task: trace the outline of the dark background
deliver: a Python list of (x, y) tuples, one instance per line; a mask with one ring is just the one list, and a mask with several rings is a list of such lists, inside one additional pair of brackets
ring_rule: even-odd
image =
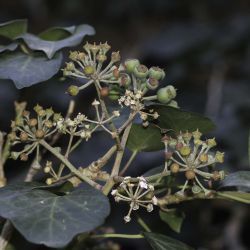
[[(148, 66), (155, 65), (165, 68), (166, 74), (165, 83), (174, 85), (178, 90), (177, 100), (181, 108), (191, 111), (195, 111), (206, 115), (215, 121), (217, 128), (212, 134), (218, 138), (219, 149), (226, 151), (226, 160), (223, 167), (228, 171), (249, 170), (248, 147), (248, 141), (250, 122), (250, 1), (244, 0), (212, 0), (208, 1), (196, 0), (128, 0), (124, 1), (112, 0), (108, 1), (86, 0), (14, 0), (4, 1), (0, 0), (0, 22), (26, 17), (29, 21), (29, 32), (38, 33), (52, 26), (67, 26), (88, 23), (96, 29), (96, 36), (84, 38), (90, 41), (104, 42), (108, 41), (114, 50), (120, 50), (123, 58), (135, 57)], [(250, 245), (249, 235), (250, 225), (249, 206), (236, 203), (217, 201), (197, 201), (181, 205), (181, 209), (187, 213), (181, 235), (171, 232), (168, 227), (163, 225), (159, 227), (157, 219), (153, 219), (152, 223), (156, 230), (182, 240), (199, 249), (225, 249), (238, 250), (249, 249)], [(0, 81), (0, 129), (7, 131), (13, 115), (13, 101), (28, 100), (30, 108), (38, 102), (46, 106), (52, 106), (59, 111), (64, 112), (70, 99), (64, 92), (70, 81), (60, 82), (60, 74), (48, 82), (18, 91), (10, 81)], [(81, 147), (74, 156), (73, 160), (83, 165), (93, 160), (104, 152), (109, 145), (105, 137), (100, 135)], [(162, 164), (163, 157), (161, 152), (138, 155), (137, 161), (133, 164), (136, 170), (129, 174), (138, 175), (150, 168)], [(140, 228), (134, 224), (124, 225), (122, 219), (126, 211), (123, 205), (116, 205), (108, 222), (118, 232), (124, 232), (137, 233)], [(8, 164), (9, 182), (23, 178), (26, 168), (12, 162)], [(88, 113), (89, 103), (95, 92), (91, 89), (76, 98), (78, 103), (77, 110)], [(148, 249), (147, 245), (140, 240), (122, 242), (123, 249)], [(18, 249), (44, 249), (44, 247), (30, 246), (25, 245), (23, 240), (19, 239), (20, 243)], [(83, 163), (81, 155), (88, 151)], [(96, 151), (96, 144), (100, 150)]]

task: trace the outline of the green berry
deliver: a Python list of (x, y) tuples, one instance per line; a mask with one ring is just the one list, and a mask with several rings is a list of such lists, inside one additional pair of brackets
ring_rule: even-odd
[(136, 77), (143, 79), (147, 77), (148, 73), (148, 68), (144, 65), (141, 64), (139, 65), (134, 68), (134, 72), (133, 72)]
[(113, 101), (117, 101), (119, 99), (120, 95), (118, 91), (114, 90), (110, 90), (108, 95), (109, 99)]
[(71, 87), (70, 85), (67, 91), (68, 94), (72, 96), (76, 96), (79, 92), (79, 87), (75, 85), (71, 85)]
[(146, 85), (148, 89), (152, 90), (156, 90), (154, 89), (158, 88), (159, 84), (159, 81), (157, 79), (153, 78), (150, 77), (147, 81)]
[(164, 70), (160, 69), (162, 68), (156, 67), (151, 67), (149, 70), (149, 76), (158, 80), (162, 80), (165, 76), (165, 74)]
[(140, 63), (138, 59), (127, 59), (124, 63), (125, 68), (128, 73), (133, 73), (134, 71), (134, 69), (135, 67), (140, 65)]
[(167, 103), (169, 102), (176, 97), (176, 89), (171, 85), (168, 86), (163, 88), (162, 88), (157, 91), (157, 98), (159, 102), (163, 103)]

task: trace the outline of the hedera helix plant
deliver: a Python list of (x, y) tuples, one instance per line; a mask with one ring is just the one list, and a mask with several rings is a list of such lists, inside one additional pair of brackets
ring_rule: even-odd
[[(33, 111), (26, 110), (26, 103), (16, 103), (16, 117), (11, 126), (11, 132), (5, 137), (1, 132), (1, 186), (7, 185), (2, 167), (9, 156), (15, 160), (27, 161), (33, 159), (25, 183), (10, 184), (0, 189), (0, 215), (8, 220), (3, 228), (0, 246), (5, 249), (12, 224), (28, 241), (53, 247), (64, 247), (77, 235), (79, 241), (87, 242), (92, 241), (96, 248), (100, 243), (104, 249), (119, 249), (115, 243), (106, 242), (104, 238), (121, 238), (136, 239), (145, 238), (154, 249), (191, 249), (186, 244), (164, 235), (151, 232), (150, 227), (139, 217), (138, 222), (142, 227), (142, 231), (135, 235), (111, 233), (104, 229), (99, 229), (110, 212), (110, 207), (108, 197), (120, 203), (128, 208), (128, 212), (120, 217), (126, 223), (136, 219), (135, 212), (143, 210), (150, 214), (154, 209), (159, 209), (160, 218), (179, 233), (183, 217), (168, 207), (188, 200), (201, 199), (224, 199), (235, 200), (249, 204), (250, 197), (248, 192), (222, 191), (217, 190), (218, 182), (225, 179), (225, 172), (216, 165), (224, 162), (224, 153), (215, 150), (217, 144), (215, 138), (208, 139), (203, 135), (215, 127), (209, 119), (196, 114), (180, 110), (176, 101), (176, 90), (173, 85), (161, 86), (165, 76), (163, 69), (156, 67), (149, 68), (136, 59), (121, 60), (120, 52), (110, 52), (111, 46), (107, 43), (86, 43), (81, 51), (70, 51), (69, 60), (63, 70), (63, 76), (73, 78), (76, 83), (68, 87), (67, 93), (74, 97), (87, 88), (94, 87), (96, 91), (96, 96), (92, 103), (94, 114), (91, 118), (81, 112), (72, 117), (74, 102), (70, 104), (68, 113), (64, 116), (52, 109), (36, 105)], [(87, 143), (100, 131), (107, 133), (113, 143), (106, 153), (88, 165), (76, 166), (70, 157), (82, 143)], [(162, 165), (138, 176), (128, 176), (127, 172), (139, 152), (162, 151)], [(247, 180), (249, 173), (241, 171), (226, 177), (223, 187), (240, 186), (236, 180)], [(39, 171), (46, 175), (46, 184), (30, 182)], [(58, 145), (58, 139), (61, 135), (68, 139), (67, 145)], [(127, 148), (131, 153), (130, 159), (125, 159), (124, 153)], [(78, 84), (77, 79), (83, 79), (85, 83)], [(45, 160), (45, 152), (49, 153), (49, 158)], [(111, 111), (110, 102), (114, 105)]]

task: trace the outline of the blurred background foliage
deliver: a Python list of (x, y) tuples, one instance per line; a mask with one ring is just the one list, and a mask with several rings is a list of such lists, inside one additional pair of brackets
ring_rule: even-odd
[[(194, 0), (128, 0), (124, 1), (112, 0), (16, 0), (6, 1), (0, 0), (0, 23), (14, 19), (27, 18), (29, 23), (29, 31), (36, 34), (52, 26), (70, 26), (84, 23), (92, 25), (96, 31), (96, 35), (87, 37), (85, 41), (109, 42), (114, 50), (120, 50), (123, 59), (135, 57), (148, 66), (157, 65), (164, 68), (166, 72), (165, 82), (176, 86), (178, 93), (177, 99), (180, 106), (184, 109), (201, 113), (213, 119), (217, 125), (217, 129), (211, 134), (218, 138), (219, 149), (226, 152), (226, 161), (224, 165), (227, 171), (249, 170), (248, 141), (250, 123), (250, 2), (246, 0), (212, 0), (208, 1)], [(238, 250), (249, 249), (250, 245), (249, 235), (250, 225), (249, 206), (217, 200), (189, 202), (179, 206), (187, 215), (180, 235), (175, 234), (166, 226), (158, 227), (157, 212), (152, 222), (158, 231), (180, 239), (199, 249), (227, 249)], [(37, 103), (47, 106), (52, 106), (58, 111), (65, 112), (70, 98), (65, 94), (65, 90), (72, 80), (61, 81), (61, 72), (49, 81), (18, 91), (10, 80), (0, 80), (0, 129), (7, 131), (14, 113), (13, 102), (27, 100), (30, 108)], [(73, 160), (82, 165), (87, 164), (103, 153), (109, 146), (109, 140), (100, 134), (77, 150)], [(162, 164), (164, 158), (162, 152), (156, 153), (141, 153), (133, 164), (134, 168), (129, 174), (134, 175), (139, 175), (149, 169)], [(122, 220), (123, 212), (123, 205), (116, 205), (108, 224), (114, 227), (117, 232), (125, 232), (136, 233), (140, 228), (134, 223), (125, 226)], [(76, 98), (78, 111), (89, 113), (90, 102), (94, 97), (94, 89), (87, 89)], [(26, 169), (24, 165), (10, 161), (7, 167), (7, 173), (11, 182), (20, 179), (24, 176)], [(138, 240), (126, 242), (122, 241), (123, 249), (148, 249), (147, 245)], [(24, 241), (16, 232), (16, 239), (22, 243), (17, 249), (46, 249), (42, 246), (25, 245)]]

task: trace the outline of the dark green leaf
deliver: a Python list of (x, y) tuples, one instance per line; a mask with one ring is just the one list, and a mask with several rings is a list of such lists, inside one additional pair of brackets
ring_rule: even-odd
[(234, 173), (233, 173), (227, 176), (223, 181), (221, 186), (219, 187), (243, 187), (247, 189), (248, 190), (250, 190), (250, 171), (239, 171)]
[(50, 60), (44, 55), (40, 53), (36, 53), (35, 55), (29, 55), (19, 52), (6, 52), (1, 55), (0, 60), (0, 79), (9, 79), (13, 81), (18, 89), (24, 88), (40, 82), (48, 80), (58, 72), (60, 68), (62, 60), (62, 55), (60, 51)]
[(162, 173), (165, 167), (163, 166), (157, 166), (159, 167), (155, 167), (149, 170), (142, 175), (145, 177), (147, 177), (153, 175)]
[(160, 211), (159, 213), (161, 220), (168, 224), (170, 228), (174, 231), (178, 233), (180, 233), (182, 224), (185, 217), (185, 214), (177, 211), (178, 210), (171, 210), (167, 212)]
[(136, 152), (145, 151), (143, 152), (152, 151), (156, 151), (160, 150), (164, 148), (164, 144), (161, 141), (161, 134), (159, 129), (155, 127), (151, 126), (149, 126), (146, 128), (139, 124), (133, 124), (129, 135), (127, 143), (127, 147), (132, 151), (138, 151)]
[[(80, 26), (72, 27), (65, 30), (68, 31), (72, 31), (70, 36), (65, 38), (61, 40), (56, 40), (56, 34), (51, 31), (47, 33), (41, 35), (49, 40), (49, 36), (52, 41), (44, 40), (39, 37), (32, 34), (27, 33), (20, 36), (19, 37), (19, 38), (24, 40), (24, 41), (30, 49), (35, 50), (42, 51), (47, 55), (49, 59), (51, 59), (57, 51), (62, 49), (66, 47), (72, 47), (77, 45), (81, 42), (85, 35), (93, 35), (95, 32), (93, 28), (91, 26), (87, 25), (78, 25)], [(59, 36), (58, 33), (58, 27), (57, 30), (57, 36)], [(63, 37), (61, 32), (61, 34), (59, 35)]]
[(75, 235), (90, 231), (102, 224), (109, 213), (110, 209), (108, 198), (100, 192), (88, 185), (76, 189), (67, 195), (61, 196), (57, 196), (56, 194), (49, 192), (49, 189), (38, 189), (37, 185), (33, 183), (20, 183), (22, 184), (9, 185), (0, 189), (0, 216), (9, 219), (21, 234), (29, 241), (39, 244), (44, 244), (51, 247), (62, 247), (69, 243)]
[(3, 36), (8, 38), (12, 40), (13, 39), (27, 32), (27, 20), (25, 19), (18, 19), (20, 20), (15, 20), (7, 22), (0, 24), (0, 36)]
[(146, 239), (154, 250), (189, 250), (194, 249), (179, 241), (164, 235), (155, 233), (144, 233)]
[(194, 131), (198, 128), (202, 133), (206, 133), (214, 129), (215, 127), (214, 123), (208, 118), (196, 113), (184, 111), (179, 109), (174, 108), (161, 105), (154, 105), (149, 107), (153, 109), (159, 114), (159, 123), (158, 125), (163, 129), (171, 129), (178, 133), (180, 131)]
[(219, 198), (223, 198), (229, 200), (233, 200), (244, 203), (249, 204), (250, 204), (250, 193), (246, 193), (233, 191), (228, 191), (224, 192), (218, 192), (216, 193), (218, 197)]

